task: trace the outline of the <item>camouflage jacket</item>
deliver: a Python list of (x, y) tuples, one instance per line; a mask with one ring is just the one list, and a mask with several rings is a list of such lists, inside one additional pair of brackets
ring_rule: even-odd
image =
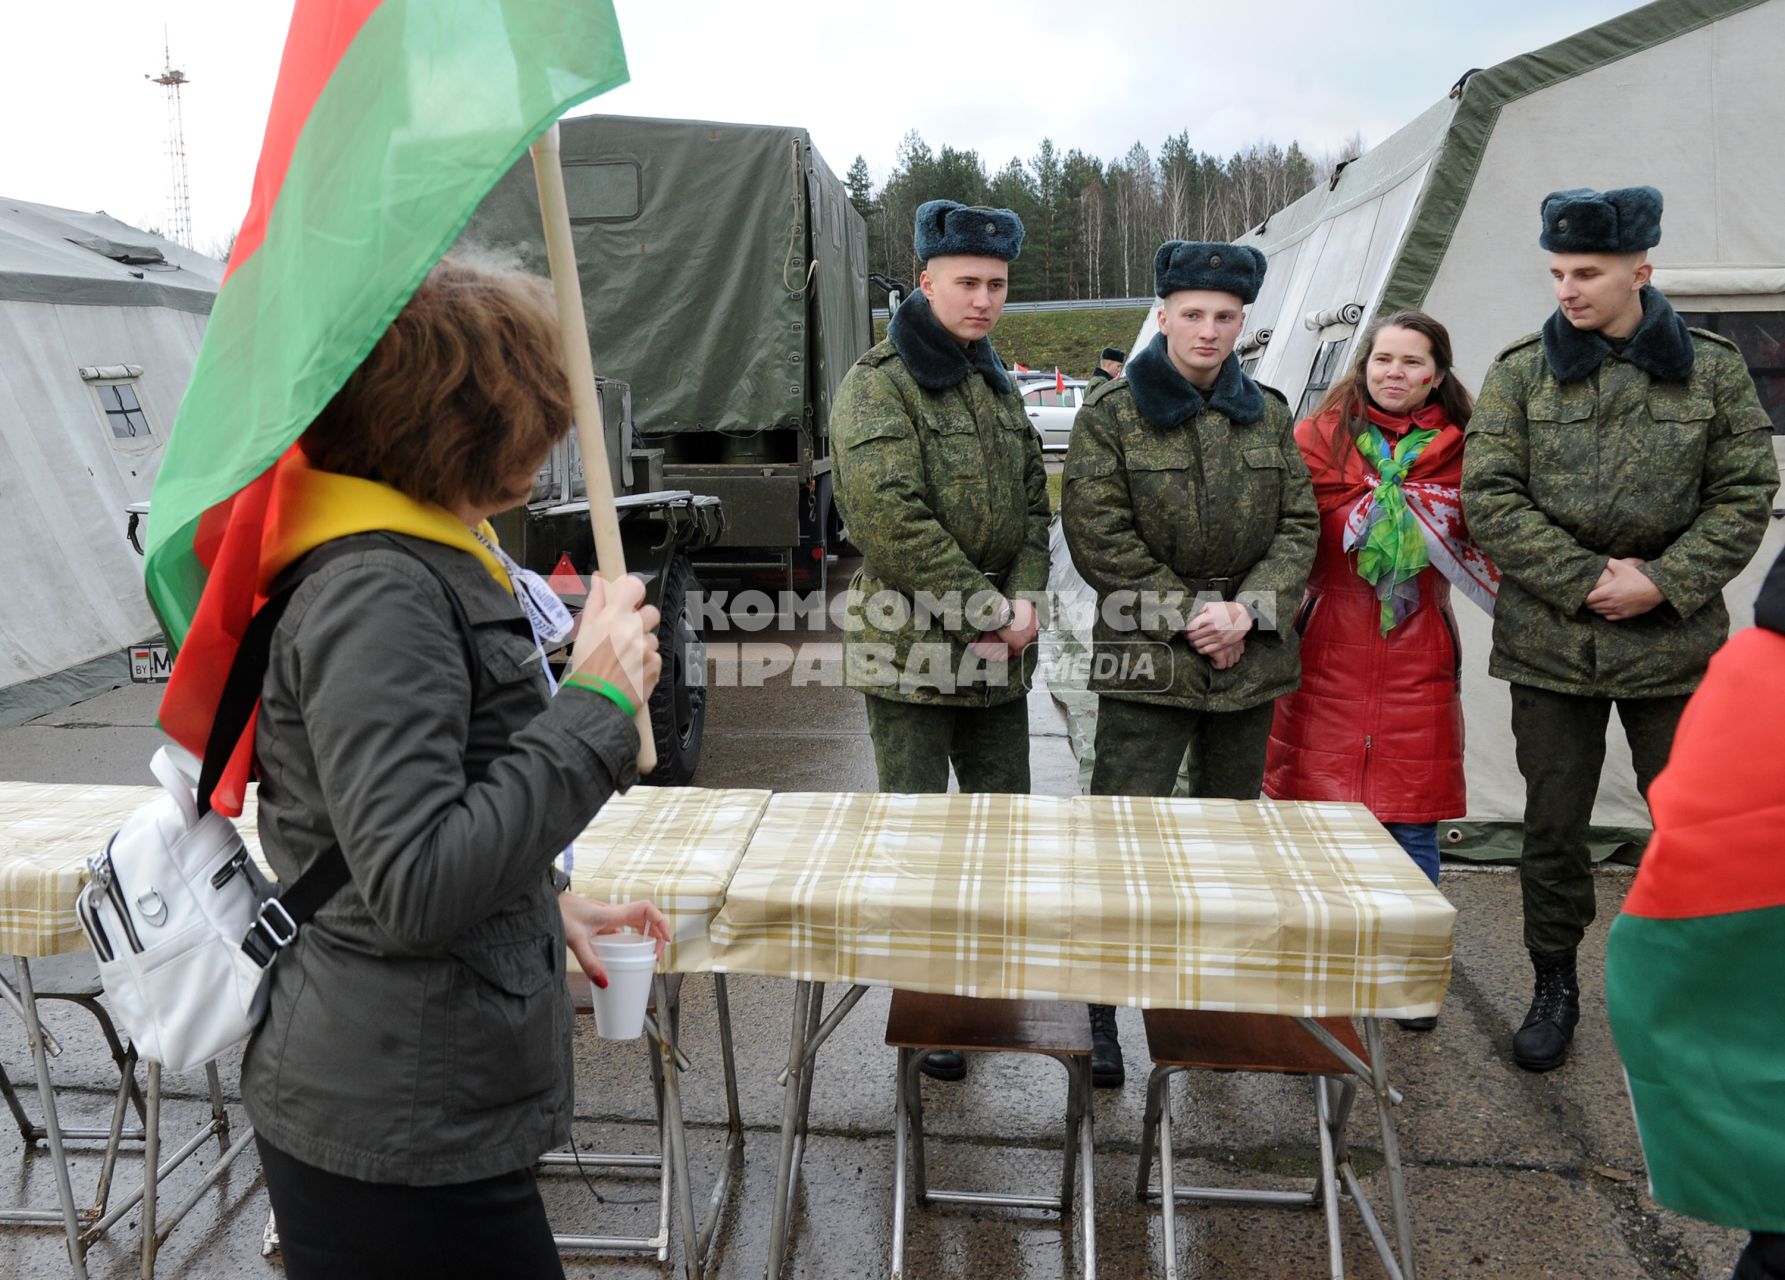
[[(1605, 697), (1670, 697), (1692, 691), (1730, 626), (1721, 591), (1758, 549), (1779, 477), (1767, 419), (1738, 349), (1717, 335), (1678, 325), (1679, 364), (1691, 366), (1684, 380), (1661, 380), (1616, 352), (1578, 380), (1560, 381), (1537, 333), (1503, 350), (1487, 375), (1467, 431), (1462, 496), (1469, 531), (1504, 573), (1495, 609), (1489, 673), (1504, 680), (1565, 693)], [(1665, 600), (1650, 612), (1622, 622), (1607, 622), (1584, 605), (1610, 557), (1639, 557)]]
[[(987, 341), (976, 342), (965, 358), (938, 346), (906, 340), (907, 360), (895, 338), (909, 335), (908, 328), (870, 349), (850, 370), (840, 387), (830, 429), (837, 498), (850, 540), (862, 551), (863, 565), (850, 583), (844, 652), (848, 685), (892, 700), (939, 705), (993, 706), (1024, 696), (1035, 664), (1036, 646), (1032, 644), (1019, 663), (984, 662), (967, 651), (997, 594), (1039, 596), (1047, 585), (1049, 503), (1039, 441)], [(932, 327), (920, 339), (943, 332), (914, 293), (898, 315)]]
[[(1293, 418), (1279, 394), (1252, 386), (1258, 419), (1242, 425), (1210, 402), (1176, 426), (1159, 427), (1141, 412), (1131, 385), (1138, 357), (1126, 375), (1093, 389), (1076, 416), (1063, 480), (1062, 521), (1074, 564), (1098, 596), (1090, 688), (1128, 700), (1220, 712), (1247, 709), (1294, 690), (1300, 677), (1298, 637), (1291, 626), (1313, 559), (1319, 523), (1308, 472), (1293, 437)], [(1244, 600), (1254, 606), (1256, 625), (1236, 666), (1220, 672), (1191, 648), (1183, 633), (1199, 596)]]

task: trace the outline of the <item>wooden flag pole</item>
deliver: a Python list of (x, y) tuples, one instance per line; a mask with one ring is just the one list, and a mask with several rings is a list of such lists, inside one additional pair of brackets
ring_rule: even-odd
[[(615, 504), (602, 412), (596, 383), (560, 161), (559, 128), (555, 123), (531, 146), (549, 267), (557, 308), (564, 365), (569, 382), (596, 552), (598, 573), (610, 583), (627, 573)], [(655, 739), (647, 701), (636, 709), (635, 722), (640, 735), (638, 770), (641, 778), (656, 769)], [(597, 639), (591, 626), (580, 627), (572, 652), (572, 669), (585, 659)]]

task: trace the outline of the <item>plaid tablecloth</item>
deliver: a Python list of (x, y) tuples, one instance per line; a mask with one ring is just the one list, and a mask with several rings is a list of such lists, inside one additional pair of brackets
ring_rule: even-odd
[[(651, 896), (665, 912), (677, 937), (666, 959), (671, 968), (707, 969), (706, 929), (770, 796), (768, 791), (637, 788), (609, 802), (577, 841), (572, 885), (580, 892), (612, 902)], [(0, 955), (20, 954), (33, 958), (81, 950), (88, 944), (75, 916), (75, 898), (87, 879), (86, 858), (102, 849), (133, 810), (162, 793), (156, 786), (109, 786), (0, 782)], [(266, 868), (258, 847), (255, 802), (252, 790), (236, 825), (252, 855)]]
[(712, 927), (713, 965), (719, 969), (824, 981), (880, 984), (929, 992), (1315, 1016), (1435, 1014), (1449, 981), (1455, 911), (1363, 807), (1355, 805), (1092, 797), (789, 794), (770, 801)]
[(619, 902), (641, 897), (652, 899), (668, 918), (673, 938), (663, 960), (666, 970), (688, 972), (712, 969), (707, 927), (720, 909), (729, 884), (771, 795), (769, 791), (639, 787), (611, 799), (575, 843), (571, 886), (576, 892), (605, 901)]

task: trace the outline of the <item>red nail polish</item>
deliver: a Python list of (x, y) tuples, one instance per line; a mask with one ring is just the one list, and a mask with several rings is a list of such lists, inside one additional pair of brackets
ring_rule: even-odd
[(601, 989), (605, 990), (608, 985), (607, 976), (598, 974), (593, 979), (596, 986)]

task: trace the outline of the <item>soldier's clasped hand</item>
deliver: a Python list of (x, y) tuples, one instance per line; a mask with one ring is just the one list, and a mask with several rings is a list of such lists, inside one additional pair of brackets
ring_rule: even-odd
[(1253, 626), (1252, 616), (1244, 606), (1235, 602), (1213, 602), (1200, 610), (1185, 629), (1186, 637), (1195, 651), (1209, 660), (1216, 670), (1225, 670), (1236, 664), (1243, 653), (1245, 638)]
[(983, 633), (969, 646), (973, 653), (987, 660), (1006, 660), (1019, 656), (1038, 636), (1039, 623), (1037, 610), (1030, 600), (1018, 597), (1009, 601), (1011, 621), (1003, 628)]
[(1640, 571), (1644, 561), (1638, 558), (1610, 559), (1600, 578), (1585, 600), (1588, 608), (1609, 621), (1620, 622), (1645, 614), (1663, 602), (1665, 596), (1649, 576)]

